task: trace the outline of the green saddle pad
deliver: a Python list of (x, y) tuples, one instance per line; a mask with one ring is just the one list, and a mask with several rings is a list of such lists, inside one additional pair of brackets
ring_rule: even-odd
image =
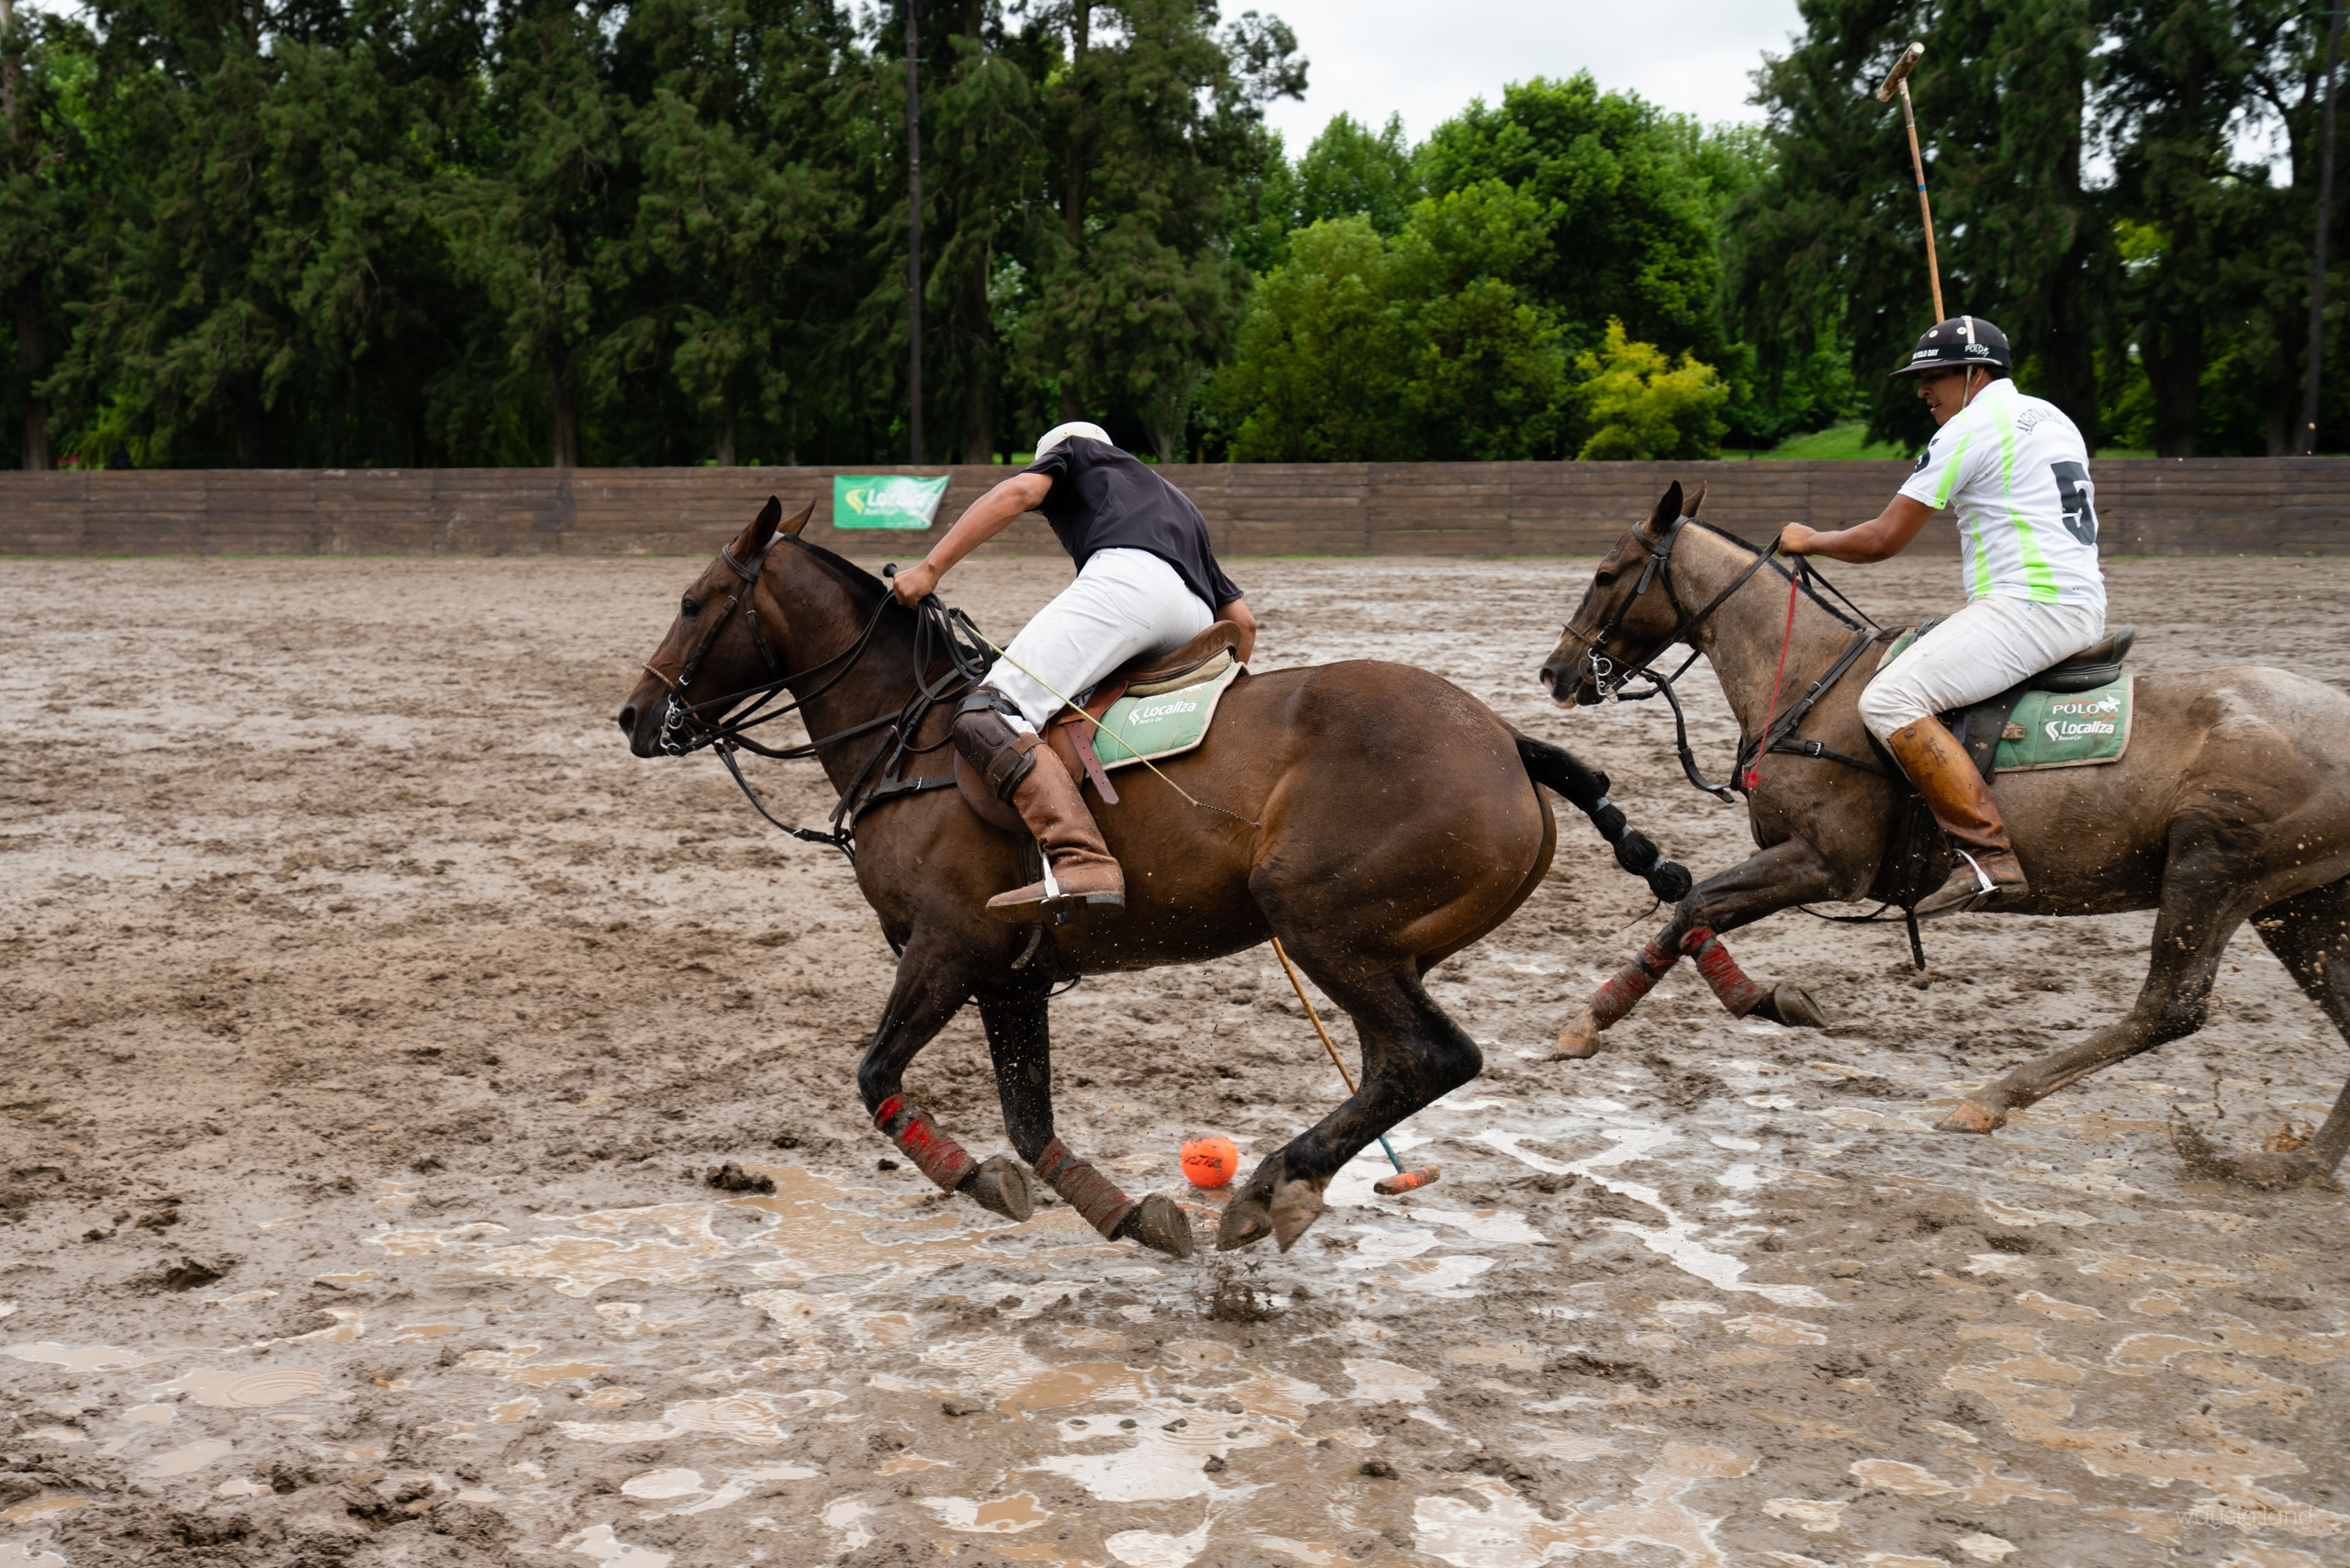
[(2026, 692), (2011, 712), (1997, 754), (1996, 767), (2002, 772), (2089, 765), (2119, 760), (2129, 744), (2133, 705), (2133, 679), (2128, 673), (2105, 686), (2076, 693)]
[(1105, 771), (1146, 760), (1154, 761), (1192, 750), (1203, 741), (1223, 694), (1245, 668), (1236, 663), (1210, 682), (1149, 696), (1123, 698), (1113, 703), (1091, 735), (1094, 755)]
[[(2134, 690), (2132, 675), (2126, 671), (2109, 685), (2080, 692), (2026, 691), (2011, 710), (1993, 765), (1998, 773), (2099, 764), (2120, 760), (2130, 741)], [(1880, 673), (1908, 649), (1919, 634), (1912, 630), (1897, 638), (1879, 665)]]

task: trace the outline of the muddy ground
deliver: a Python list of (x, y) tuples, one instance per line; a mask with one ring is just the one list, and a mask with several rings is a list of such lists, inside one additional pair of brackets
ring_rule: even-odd
[[(2149, 919), (1954, 921), (1930, 932), (1930, 977), (1912, 979), (1899, 930), (1780, 917), (1733, 944), (1750, 969), (1809, 984), (1834, 1014), (1824, 1033), (1731, 1021), (1683, 966), (1589, 1063), (1545, 1061), (1551, 1033), (1647, 929), (1649, 901), (1573, 819), (1549, 884), (1505, 929), (1439, 970), (1433, 991), (1487, 1050), (1487, 1075), (1404, 1126), (1396, 1144), (1445, 1176), (1407, 1201), (1375, 1199), (1363, 1159), (1299, 1249), (1177, 1262), (1098, 1239), (1059, 1205), (1018, 1226), (935, 1193), (859, 1115), (851, 1071), (892, 964), (837, 857), (782, 842), (751, 817), (711, 760), (632, 760), (609, 719), (695, 562), (509, 560), (0, 562), (0, 1563), (497, 1564), (1404, 1564), (2092, 1565), (2350, 1562), (2342, 1195), (2248, 1191), (2198, 1173), (2173, 1144), (2179, 1126), (2241, 1150), (2306, 1130), (2343, 1083), (2344, 1047), (2247, 934), (2231, 949), (2211, 1027), (2053, 1099), (1987, 1140), (1924, 1130), (1957, 1092), (2113, 1014), (2137, 987)], [(1608, 768), (1634, 820), (1701, 872), (1744, 854), (1743, 818), (1681, 784), (1661, 711), (1549, 709), (1531, 680), (1589, 562), (1237, 561), (1266, 625), (1260, 666), (1376, 654), (1430, 666)], [(1259, 1155), (1324, 1113), (1337, 1084), (1266, 950), (1203, 967), (1089, 981), (1056, 1004), (1062, 1133), (1134, 1187), (1181, 1191), (1179, 1140), (1220, 1130)], [(2113, 596), (2150, 671), (2258, 657), (2350, 682), (2350, 572), (2341, 561), (2114, 562)], [(912, 1085), (979, 1153), (1002, 1148), (976, 1019), (964, 1019), (915, 1065)], [(1065, 562), (978, 562), (949, 584), (986, 627), (1010, 629), (1068, 577)], [(1885, 618), (1947, 607), (1953, 568), (1932, 561), (1837, 574)], [(830, 805), (812, 767), (766, 770), (804, 821)], [(730, 1159), (776, 1182), (773, 1195), (713, 1192), (699, 1174)], [(1717, 771), (1730, 734), (1709, 689), (1696, 728)]]

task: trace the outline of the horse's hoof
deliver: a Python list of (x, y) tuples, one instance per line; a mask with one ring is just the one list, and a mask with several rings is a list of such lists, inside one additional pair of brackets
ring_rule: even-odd
[(1194, 1238), (1190, 1217), (1176, 1202), (1161, 1193), (1151, 1193), (1142, 1198), (1133, 1214), (1118, 1227), (1118, 1238), (1135, 1241), (1174, 1258), (1186, 1259), (1194, 1255)]
[(1286, 1253), (1326, 1208), (1318, 1186), (1304, 1178), (1286, 1180), (1276, 1189), (1270, 1209), (1270, 1217), (1280, 1250)]
[(1811, 1028), (1824, 1027), (1828, 1022), (1824, 1010), (1807, 991), (1792, 985), (1781, 984), (1751, 1012), (1751, 1015), (1790, 1027)]
[(1992, 1108), (1972, 1099), (1964, 1099), (1935, 1125), (1935, 1130), (1947, 1133), (1990, 1134), (2006, 1125), (2007, 1114), (2004, 1110)]
[(1000, 1154), (984, 1159), (962, 1191), (986, 1210), (1016, 1222), (1026, 1222), (1034, 1213), (1034, 1195), (1027, 1172), (1017, 1161)]
[(1588, 1010), (1559, 1033), (1553, 1055), (1548, 1059), (1584, 1059), (1595, 1055), (1601, 1047), (1601, 1031), (1593, 1014)]
[(1248, 1246), (1272, 1234), (1274, 1227), (1270, 1212), (1261, 1200), (1252, 1195), (1234, 1199), (1225, 1207), (1218, 1229), (1217, 1245), (1218, 1250), (1228, 1251)]

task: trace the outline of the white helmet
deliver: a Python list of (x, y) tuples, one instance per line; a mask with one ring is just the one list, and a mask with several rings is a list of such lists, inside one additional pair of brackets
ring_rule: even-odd
[(1080, 437), (1101, 442), (1105, 445), (1113, 445), (1104, 430), (1093, 423), (1085, 421), (1070, 421), (1054, 427), (1038, 439), (1033, 455), (1036, 458), (1042, 457), (1071, 437)]

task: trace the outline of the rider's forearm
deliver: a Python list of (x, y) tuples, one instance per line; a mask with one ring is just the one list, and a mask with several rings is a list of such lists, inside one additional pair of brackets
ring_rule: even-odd
[(1888, 559), (1901, 551), (1902, 544), (1889, 543), (1879, 524), (1885, 520), (1879, 519), (1845, 530), (1814, 533), (1802, 553), (1854, 564), (1871, 564)]
[(1042, 499), (1041, 496), (1032, 498), (1023, 481), (1038, 476), (1020, 475), (999, 484), (970, 506), (925, 556), (924, 564), (942, 575), (1006, 528), (1015, 519)]
[(1897, 496), (1877, 518), (1846, 530), (1812, 533), (1803, 541), (1800, 554), (1822, 555), (1852, 564), (1870, 564), (1886, 560), (1901, 553), (1915, 539), (1932, 514), (1932, 509), (1908, 496)]

